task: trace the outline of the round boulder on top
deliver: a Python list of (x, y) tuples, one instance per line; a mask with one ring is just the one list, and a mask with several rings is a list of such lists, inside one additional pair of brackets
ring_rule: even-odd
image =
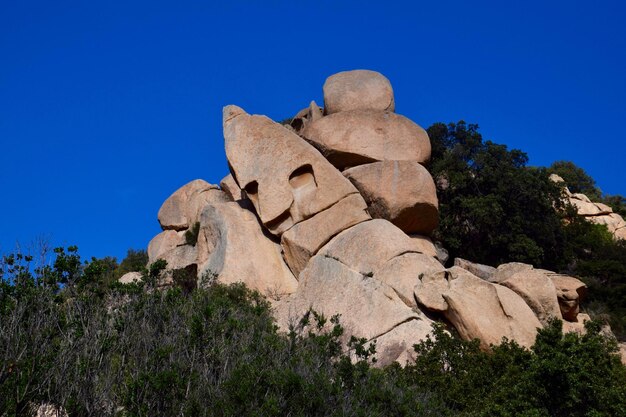
[(328, 77), (323, 87), (325, 113), (329, 115), (338, 112), (354, 110), (365, 110), (394, 111), (395, 107), (393, 92), (391, 85), (388, 79), (378, 72), (367, 70), (352, 70), (338, 73)]

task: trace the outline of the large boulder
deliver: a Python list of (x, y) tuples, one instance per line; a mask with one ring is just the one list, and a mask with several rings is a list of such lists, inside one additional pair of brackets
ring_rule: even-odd
[(425, 162), (430, 159), (431, 151), (431, 145), (426, 131), (407, 118), (393, 113), (370, 110), (356, 110), (331, 114), (307, 125), (302, 134), (312, 144), (335, 166), (340, 169), (364, 164), (377, 161), (387, 160)]
[(326, 115), (340, 112), (354, 110), (372, 110), (389, 111), (393, 112), (395, 108), (394, 97), (392, 87), (388, 79), (378, 72), (367, 70), (352, 70), (338, 73), (328, 77), (323, 87), (324, 101)]
[(564, 275), (551, 273), (550, 277), (553, 282), (556, 289), (557, 297), (563, 319), (572, 322), (576, 321), (579, 311), (579, 307), (580, 301), (584, 299), (587, 293), (587, 286), (583, 282), (576, 278)]
[(605, 225), (609, 231), (614, 234), (620, 229), (626, 228), (626, 223), (620, 215), (616, 213), (611, 213), (603, 215), (590, 217), (586, 218), (593, 223)]
[(376, 219), (360, 223), (342, 232), (335, 237), (319, 251), (319, 254), (338, 260), (353, 270), (369, 275), (377, 273), (386, 262), (397, 256), (411, 252), (419, 253), (419, 248), (415, 242), (403, 232), (388, 221), (380, 219)]
[(597, 205), (592, 202), (583, 194), (573, 194), (570, 201), (576, 208), (579, 215), (584, 216), (595, 216), (601, 214), (601, 209)]
[(210, 282), (215, 281), (226, 284), (241, 282), (267, 296), (273, 298), (279, 298), (296, 290), (298, 283), (281, 256), (280, 245), (266, 236), (254, 213), (242, 207), (236, 202), (222, 204), (210, 205), (202, 211), (198, 240), (196, 245), (198, 256), (197, 261), (199, 278)]
[[(300, 276), (300, 285), (297, 292), (274, 305), (278, 326), (285, 331), (292, 325), (296, 325), (306, 312), (312, 309), (328, 318), (339, 313), (341, 325), (346, 329), (344, 343), (348, 341), (350, 336), (364, 338), (369, 341), (381, 339), (383, 343), (377, 346), (377, 355), (387, 363), (403, 356), (404, 350), (398, 348), (399, 345), (408, 350), (412, 350), (412, 345), (429, 333), (431, 328), (431, 321), (422, 314), (405, 305), (392, 288), (376, 279), (362, 274), (331, 258), (319, 254), (314, 256)], [(415, 320), (416, 324), (392, 333), (395, 328)]]
[(402, 254), (391, 259), (384, 264), (374, 276), (377, 279), (393, 288), (401, 299), (409, 306), (418, 308), (414, 295), (415, 287), (421, 284), (420, 279), (445, 269), (436, 259), (426, 254), (409, 252)]
[(427, 170), (420, 164), (414, 161), (380, 161), (347, 169), (343, 173), (357, 188), (367, 203), (372, 217), (386, 219), (407, 233), (430, 234), (438, 225), (439, 218), (437, 197), (435, 183)]
[(297, 224), (283, 234), (281, 240), (285, 260), (296, 277), (300, 274), (312, 256), (333, 237), (342, 231), (361, 222), (372, 219), (366, 211), (367, 207), (362, 197), (357, 193), (346, 197), (331, 207)]
[(330, 207), (348, 195), (357, 192), (353, 185), (346, 179), (315, 149), (292, 131), (264, 116), (250, 115), (237, 106), (225, 106), (224, 111), (224, 132), (226, 153), (233, 176), (238, 185), (252, 202), (264, 226), (273, 234), (279, 236), (294, 225)]
[(186, 244), (185, 233), (184, 231), (178, 232), (174, 230), (164, 230), (164, 231), (155, 236), (149, 243), (147, 251), (149, 262), (150, 265), (162, 255), (172, 250), (176, 247)]
[(206, 204), (231, 201), (229, 197), (221, 191), (217, 185), (210, 184), (204, 180), (196, 179), (186, 184), (174, 192), (162, 205), (158, 213), (158, 220), (163, 230), (174, 230), (178, 231), (188, 229), (194, 222), (198, 221), (200, 212)]
[(500, 283), (505, 287), (509, 288), (522, 297), (535, 314), (542, 324), (546, 325), (551, 318), (562, 318), (561, 312), (557, 298), (557, 292), (554, 284), (551, 278), (542, 271), (533, 269), (529, 271), (522, 271), (512, 275)]
[(448, 310), (448, 305), (443, 295), (448, 291), (449, 287), (448, 279), (450, 278), (451, 273), (447, 270), (444, 269), (425, 275), (420, 279), (420, 283), (414, 287), (414, 296), (419, 306), (431, 312), (442, 313)]
[[(186, 280), (190, 280), (197, 281), (198, 261), (198, 252), (196, 246), (185, 244), (176, 247), (166, 252), (160, 254), (155, 260), (164, 260), (167, 262), (166, 269), (159, 279), (158, 286), (165, 287), (175, 283), (175, 276), (184, 275)], [(195, 286), (195, 284), (190, 286)]]
[(400, 324), (388, 332), (374, 339), (376, 346), (376, 355), (377, 362), (374, 364), (378, 367), (383, 367), (395, 362), (403, 366), (414, 362), (416, 358), (416, 353), (413, 346), (423, 340), (432, 335), (432, 321), (424, 317), (417, 319), (413, 319)]
[(517, 262), (512, 262), (499, 265), (489, 280), (490, 282), (499, 283), (503, 282), (510, 277), (518, 273), (522, 272), (526, 272), (530, 271), (534, 269), (533, 265)]
[(454, 326), (464, 340), (480, 339), (482, 349), (488, 349), (491, 344), (499, 344), (504, 336), (510, 340), (514, 340), (522, 346), (528, 347), (533, 346), (538, 328), (543, 327), (533, 312), (520, 296), (508, 288), (488, 282), (459, 267), (454, 266), (444, 273), (439, 272), (426, 279), (422, 279), (422, 287), (416, 287), (416, 297), (421, 304), (423, 299), (428, 299), (426, 307), (434, 307), (434, 311), (443, 311), (444, 315)]

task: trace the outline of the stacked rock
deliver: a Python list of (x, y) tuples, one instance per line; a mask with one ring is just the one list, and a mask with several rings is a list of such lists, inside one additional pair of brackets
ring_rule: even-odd
[[(302, 111), (294, 118), (296, 131), (317, 149), (353, 183), (368, 204), (368, 210), (372, 217), (388, 220), (407, 233), (429, 235), (438, 226), (438, 203), (434, 181), (423, 164), (430, 159), (431, 145), (426, 131), (406, 117), (394, 113), (394, 95), (390, 82), (380, 73), (364, 70), (357, 70), (338, 73), (328, 78), (323, 88), (324, 96), (324, 117), (313, 101), (307, 112)], [(305, 113), (307, 120), (300, 121)]]
[(430, 141), (425, 131), (407, 118), (394, 113), (395, 103), (390, 82), (379, 73), (361, 70), (338, 73), (328, 78), (324, 86), (324, 110), (314, 103), (297, 114), (288, 128), (264, 116), (247, 114), (243, 109), (232, 105), (224, 108), (223, 123), (226, 154), (231, 172), (217, 186), (196, 179), (175, 192), (163, 205), (158, 216), (163, 231), (151, 241), (148, 250), (150, 262), (163, 258), (169, 264), (163, 285), (187, 276), (196, 284), (242, 282), (272, 299), (277, 324), (286, 330), (312, 308), (328, 317), (339, 314), (346, 333), (376, 343), (378, 365), (412, 360), (413, 345), (432, 333), (432, 321), (425, 312), (444, 317), (466, 339), (480, 338), (485, 348), (505, 337), (530, 347), (538, 330), (551, 316), (578, 318), (577, 299), (575, 311), (571, 300), (557, 290), (554, 280), (533, 272), (515, 271), (531, 276), (533, 285), (514, 277), (498, 282), (481, 278), (458, 265), (446, 270), (435, 257), (436, 249), (428, 237), (438, 224), (438, 207), (435, 184), (423, 164), (430, 158)]
[(550, 179), (554, 182), (562, 185), (563, 193), (563, 199), (568, 202), (576, 208), (578, 214), (590, 222), (606, 226), (609, 232), (613, 235), (615, 239), (622, 239), (626, 240), (626, 221), (618, 214), (613, 212), (612, 208), (605, 204), (597, 202), (592, 202), (587, 195), (580, 193), (571, 193), (562, 177), (555, 174), (551, 174)]

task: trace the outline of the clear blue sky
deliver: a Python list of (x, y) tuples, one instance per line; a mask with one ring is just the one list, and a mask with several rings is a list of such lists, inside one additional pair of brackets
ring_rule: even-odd
[(605, 193), (626, 194), (625, 144), (626, 100), (626, 8), (623, 1), (417, 2), (320, 1), (312, 2), (222, 2), (218, 7), (205, 2), (134, 2), (1, 1), (0, 7), (0, 252), (12, 251), (18, 241), (24, 246), (42, 236), (56, 245), (77, 244), (83, 257), (112, 255), (122, 259), (127, 248), (143, 248), (160, 229), (156, 217), (160, 204), (179, 187), (197, 177), (216, 183), (228, 172), (223, 148), (221, 108), (231, 103), (278, 120), (291, 116), (313, 99), (321, 103), (324, 78), (338, 71), (361, 68), (379, 70), (391, 80), (396, 95), (396, 110), (426, 128), (434, 122), (463, 120), (479, 124), (484, 137), (527, 152), (533, 165), (547, 165), (556, 160), (572, 160), (590, 173)]

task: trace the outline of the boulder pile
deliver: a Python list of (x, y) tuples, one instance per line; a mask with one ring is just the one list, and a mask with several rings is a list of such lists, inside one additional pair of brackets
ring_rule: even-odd
[(216, 186), (201, 180), (192, 181), (173, 193), (159, 210), (158, 219), (163, 231), (148, 244), (150, 263), (163, 258), (169, 266), (160, 284), (168, 285), (182, 276), (196, 284), (242, 282), (264, 294), (272, 303), (278, 325), (285, 331), (312, 308), (328, 317), (338, 314), (346, 333), (376, 343), (379, 366), (396, 361), (403, 363), (413, 358), (413, 345), (431, 333), (435, 318), (452, 325), (464, 339), (479, 338), (486, 349), (506, 337), (528, 347), (533, 344), (536, 333), (552, 316), (567, 320), (578, 332), (585, 317), (578, 312), (578, 303), (585, 290), (583, 282), (518, 263), (489, 269), (468, 262), (446, 269), (436, 257), (438, 252), (429, 236), (438, 225), (438, 204), (435, 183), (424, 164), (430, 159), (431, 145), (426, 131), (406, 117), (395, 113), (394, 94), (389, 80), (375, 71), (355, 70), (329, 76), (323, 88), (324, 108), (313, 102), (294, 117), (288, 126), (277, 123), (265, 116), (251, 115), (233, 104), (223, 108), (225, 150), (231, 172)]
[(597, 202), (592, 202), (585, 194), (579, 193), (571, 193), (562, 177), (555, 174), (551, 174), (550, 178), (554, 183), (562, 184), (563, 194), (564, 199), (576, 208), (578, 214), (586, 219), (586, 220), (596, 224), (605, 225), (610, 233), (617, 239), (626, 239), (626, 221), (618, 214), (613, 212), (612, 208), (605, 204)]

